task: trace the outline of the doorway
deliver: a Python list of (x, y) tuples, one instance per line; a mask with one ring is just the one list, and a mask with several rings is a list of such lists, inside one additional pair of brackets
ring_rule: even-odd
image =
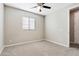
[(70, 10), (70, 47), (79, 47), (79, 7), (75, 8), (74, 8)]

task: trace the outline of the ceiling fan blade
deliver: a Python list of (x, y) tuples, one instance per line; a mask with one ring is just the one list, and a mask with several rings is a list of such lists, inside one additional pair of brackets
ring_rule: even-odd
[(35, 7), (31, 7), (33, 8), (37, 8), (39, 6), (33, 6)]
[(51, 7), (47, 6), (41, 6), (44, 8), (51, 9)]

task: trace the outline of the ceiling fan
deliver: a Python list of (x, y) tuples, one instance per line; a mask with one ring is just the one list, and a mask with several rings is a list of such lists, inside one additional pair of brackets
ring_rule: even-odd
[(39, 10), (40, 13), (42, 10), (42, 8), (51, 9), (51, 7), (47, 6), (45, 6), (45, 3), (37, 3), (37, 6), (32, 7), (35, 8), (40, 7)]

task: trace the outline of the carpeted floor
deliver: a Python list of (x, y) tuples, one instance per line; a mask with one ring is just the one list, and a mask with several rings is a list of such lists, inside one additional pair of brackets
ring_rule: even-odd
[(47, 41), (39, 41), (41, 42), (37, 42), (26, 44), (15, 46), (8, 47), (4, 49), (1, 55), (2, 56), (79, 56), (79, 49), (77, 48), (69, 48), (65, 47), (52, 43), (51, 43)]

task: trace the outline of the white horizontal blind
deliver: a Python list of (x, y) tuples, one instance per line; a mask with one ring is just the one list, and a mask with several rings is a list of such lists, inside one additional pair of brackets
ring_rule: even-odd
[(30, 25), (30, 30), (34, 30), (35, 28), (35, 19), (34, 18), (30, 18), (30, 23), (29, 21)]
[(23, 17), (22, 21), (23, 19), (23, 24), (22, 22), (23, 26), (22, 25), (23, 28), (24, 29), (29, 29), (29, 18), (27, 17)]
[(35, 28), (35, 19), (31, 17), (23, 17), (22, 22), (23, 20), (23, 27), (22, 25), (23, 29), (31, 30), (34, 30)]

